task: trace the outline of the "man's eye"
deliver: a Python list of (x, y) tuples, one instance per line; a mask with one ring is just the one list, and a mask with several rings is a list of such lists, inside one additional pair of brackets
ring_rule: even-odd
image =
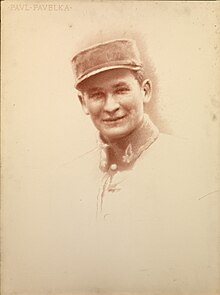
[(116, 95), (117, 94), (124, 94), (128, 92), (129, 92), (129, 88), (125, 87), (122, 87), (115, 90)]
[(100, 99), (104, 97), (104, 93), (100, 92), (96, 92), (91, 94), (90, 93), (89, 98), (94, 99)]

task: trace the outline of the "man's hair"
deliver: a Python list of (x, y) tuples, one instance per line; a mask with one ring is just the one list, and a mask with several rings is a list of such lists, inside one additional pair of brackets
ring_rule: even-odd
[(143, 82), (145, 79), (145, 75), (143, 70), (139, 70), (135, 71), (133, 70), (132, 72), (135, 78), (138, 82), (140, 86), (141, 86)]

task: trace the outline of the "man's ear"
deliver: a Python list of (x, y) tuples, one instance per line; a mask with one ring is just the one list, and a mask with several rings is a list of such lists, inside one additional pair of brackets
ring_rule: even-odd
[(149, 79), (145, 79), (142, 84), (142, 88), (144, 92), (144, 103), (148, 103), (150, 101), (152, 93), (152, 83)]
[(83, 110), (86, 115), (89, 115), (89, 112), (86, 104), (85, 99), (82, 93), (78, 93), (78, 97), (81, 104)]

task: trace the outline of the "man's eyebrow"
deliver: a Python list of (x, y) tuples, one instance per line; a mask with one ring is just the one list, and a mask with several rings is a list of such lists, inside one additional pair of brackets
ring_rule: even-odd
[(89, 93), (98, 91), (102, 91), (102, 88), (100, 87), (93, 87), (89, 88), (86, 92), (90, 92)]
[(119, 88), (117, 87), (127, 86), (128, 88), (128, 84), (125, 82), (120, 82), (118, 83), (114, 85), (113, 84), (113, 88)]

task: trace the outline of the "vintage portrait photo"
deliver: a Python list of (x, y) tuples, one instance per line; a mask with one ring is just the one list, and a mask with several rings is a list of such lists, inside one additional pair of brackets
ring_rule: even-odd
[(2, 2), (2, 88), (1, 161), (2, 165), (1, 190), (1, 295), (85, 295), (96, 294), (123, 295), (220, 295), (220, 154), (220, 84), (219, 80), (220, 70), (220, 4), (214, 1), (6, 1)]

